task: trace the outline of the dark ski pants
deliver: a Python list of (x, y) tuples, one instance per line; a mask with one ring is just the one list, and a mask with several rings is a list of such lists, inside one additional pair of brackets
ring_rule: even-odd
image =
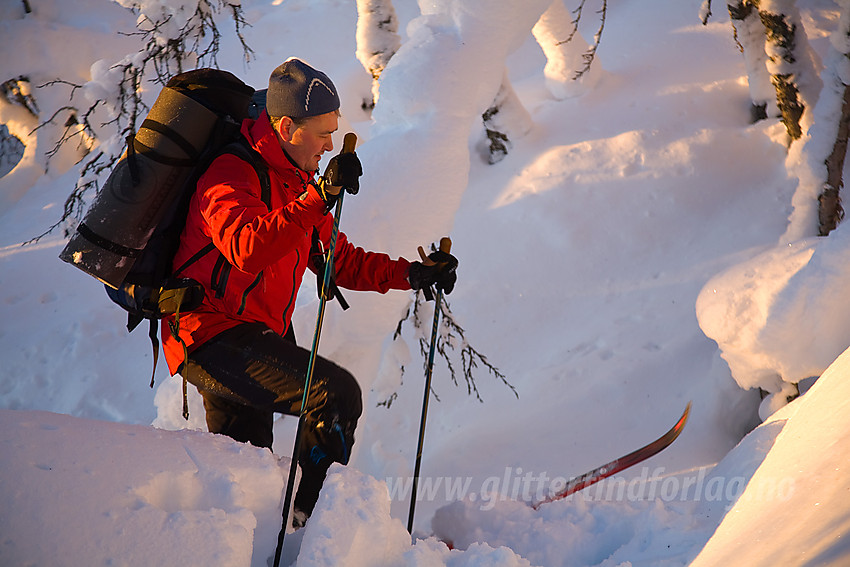
[[(286, 337), (281, 337), (262, 324), (246, 323), (223, 332), (190, 353), (185, 376), (203, 395), (208, 431), (226, 435), (236, 440), (271, 449), (273, 438), (273, 412), (296, 415), (300, 412), (310, 352), (296, 345), (291, 329)], [(304, 429), (300, 453), (297, 457), (303, 475), (293, 504), (308, 515), (312, 513), (328, 468), (333, 461), (347, 464), (354, 441), (354, 431), (362, 410), (361, 390), (354, 377), (347, 371), (326, 359), (317, 356), (305, 416)]]

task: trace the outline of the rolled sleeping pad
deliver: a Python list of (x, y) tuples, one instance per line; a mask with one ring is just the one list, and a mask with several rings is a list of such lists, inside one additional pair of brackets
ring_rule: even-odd
[(200, 103), (172, 88), (164, 87), (128, 149), (118, 162), (88, 210), (83, 220), (59, 257), (114, 288), (118, 288), (144, 248), (163, 216), (181, 192), (209, 139), (218, 119), (217, 114)]

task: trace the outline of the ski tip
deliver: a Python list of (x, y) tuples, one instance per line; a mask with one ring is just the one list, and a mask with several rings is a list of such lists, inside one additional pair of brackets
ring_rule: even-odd
[(692, 405), (692, 401), (689, 401), (682, 415), (678, 421), (674, 426), (672, 430), (678, 435), (684, 427), (687, 422), (688, 421)]

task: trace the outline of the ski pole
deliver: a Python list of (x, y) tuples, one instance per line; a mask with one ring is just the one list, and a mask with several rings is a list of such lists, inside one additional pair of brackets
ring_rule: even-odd
[[(301, 448), (305, 411), (309, 399), (309, 395), (322, 327), (324, 314), (327, 301), (326, 297), (330, 284), (333, 272), (334, 257), (338, 234), (345, 189), (341, 188), (337, 199), (332, 230), (324, 272), (317, 320), (306, 375), (302, 399), (288, 479), (285, 494), (282, 513), (282, 525), (279, 533), (278, 540), (274, 561), (274, 567), (279, 567), (293, 494), (298, 462), (298, 457)], [(350, 132), (345, 135), (342, 149), (340, 153), (350, 153), (354, 151), (357, 139), (355, 134)]]
[[(436, 347), (439, 318), (443, 293), (442, 289), (438, 287), (436, 293), (430, 346), (426, 374), (424, 395), (415, 463), (407, 531), (412, 535), (414, 517), (424, 440), (425, 429), (430, 393), (434, 359)], [(451, 249), (451, 240), (447, 237), (440, 239), (440, 250), (448, 254)], [(419, 253), (424, 263), (431, 262), (425, 254), (423, 249), (419, 246)]]

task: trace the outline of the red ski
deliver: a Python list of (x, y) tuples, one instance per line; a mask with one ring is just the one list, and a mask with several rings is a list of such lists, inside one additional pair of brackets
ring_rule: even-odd
[(682, 415), (674, 426), (658, 439), (624, 456), (605, 464), (571, 480), (563, 490), (541, 501), (530, 504), (535, 510), (544, 504), (564, 498), (602, 480), (637, 464), (655, 455), (673, 443), (682, 431), (688, 419), (691, 406), (689, 401)]

